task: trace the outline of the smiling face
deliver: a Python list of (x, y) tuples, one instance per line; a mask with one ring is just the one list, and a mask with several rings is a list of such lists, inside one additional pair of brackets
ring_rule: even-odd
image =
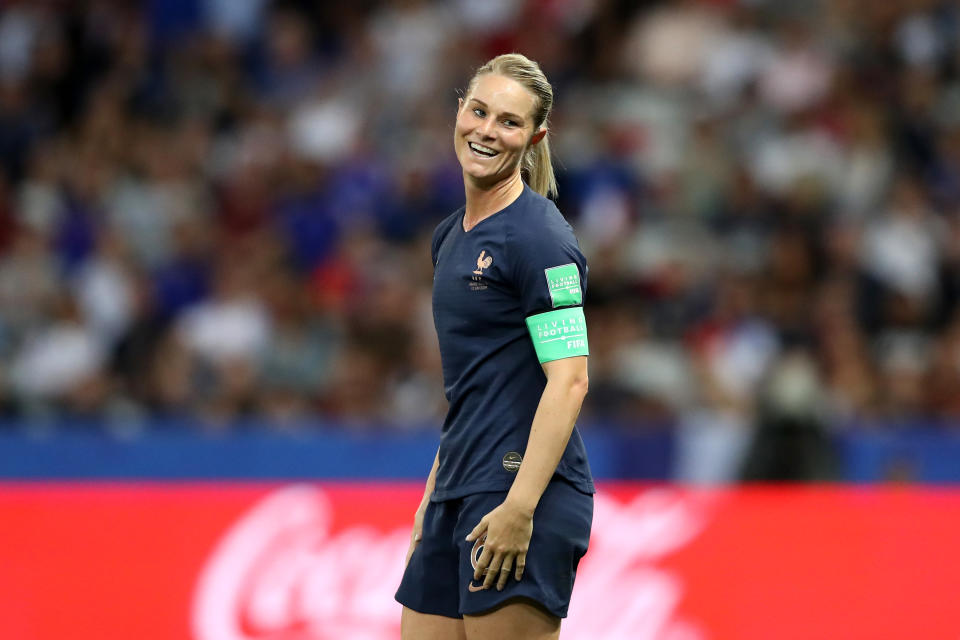
[(455, 150), (466, 179), (471, 179), (477, 186), (486, 187), (491, 186), (519, 173), (523, 156), (529, 146), (541, 140), (546, 130), (542, 129), (534, 135), (533, 113), (536, 100), (535, 96), (522, 85), (513, 79), (493, 73), (487, 73), (478, 77), (471, 92), (460, 102), (455, 129)]

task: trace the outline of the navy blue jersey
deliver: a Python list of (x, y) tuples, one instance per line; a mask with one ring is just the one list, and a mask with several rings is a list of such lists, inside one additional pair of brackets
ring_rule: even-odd
[[(525, 322), (527, 317), (554, 309), (558, 300), (564, 305), (581, 305), (587, 279), (587, 266), (572, 230), (553, 203), (525, 185), (523, 193), (510, 205), (478, 223), (467, 233), (463, 228), (464, 207), (445, 219), (434, 232), (432, 247), (434, 269), (433, 312), (441, 353), (445, 393), (450, 406), (442, 428), (434, 501), (446, 500), (480, 492), (508, 490), (515, 477), (527, 445), (532, 420), (547, 382)], [(592, 493), (594, 489), (582, 439), (575, 427), (556, 472), (583, 492)], [(575, 265), (582, 291), (569, 294), (552, 286), (548, 270), (569, 272)]]

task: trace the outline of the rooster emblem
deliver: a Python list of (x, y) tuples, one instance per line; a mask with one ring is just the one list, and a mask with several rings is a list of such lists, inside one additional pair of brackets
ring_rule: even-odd
[(491, 265), (493, 261), (493, 256), (485, 256), (485, 250), (482, 250), (477, 260), (477, 269), (472, 273), (479, 275), (483, 275), (483, 270)]

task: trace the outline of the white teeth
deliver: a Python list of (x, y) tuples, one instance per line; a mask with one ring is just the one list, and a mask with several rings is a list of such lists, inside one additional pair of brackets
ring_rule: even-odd
[(478, 144), (479, 143), (470, 142), (469, 145), (472, 149), (481, 153), (492, 156), (497, 154), (498, 152), (488, 147)]

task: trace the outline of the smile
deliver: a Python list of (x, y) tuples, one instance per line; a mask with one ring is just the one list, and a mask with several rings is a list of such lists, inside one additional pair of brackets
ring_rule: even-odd
[(495, 150), (480, 144), (472, 142), (469, 142), (468, 145), (475, 154), (485, 158), (492, 158), (500, 153)]

